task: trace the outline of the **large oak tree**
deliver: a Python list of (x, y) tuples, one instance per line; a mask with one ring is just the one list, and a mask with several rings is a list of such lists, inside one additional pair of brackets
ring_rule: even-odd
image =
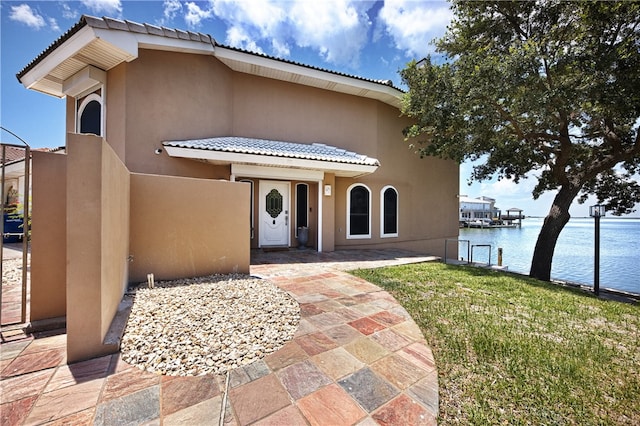
[(569, 208), (574, 200), (584, 202), (591, 193), (614, 214), (629, 213), (640, 199), (640, 187), (636, 175), (640, 165), (640, 2), (499, 1), (453, 1), (454, 18), (444, 37), (435, 44), (444, 59), (436, 61), (431, 58), (411, 63), (401, 73), (409, 89), (404, 99), (403, 112), (415, 120), (415, 124), (404, 130), (418, 154), (454, 159), (458, 161), (475, 160), (471, 180), (484, 180), (494, 177), (511, 179), (516, 183), (525, 178), (538, 179), (532, 195), (535, 200), (545, 191), (555, 191), (555, 197), (539, 234), (531, 265), (530, 276), (550, 281), (552, 259), (558, 236), (570, 217)]

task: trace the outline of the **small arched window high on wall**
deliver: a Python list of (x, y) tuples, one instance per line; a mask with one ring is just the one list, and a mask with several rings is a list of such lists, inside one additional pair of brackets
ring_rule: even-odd
[(354, 184), (349, 187), (347, 191), (347, 200), (348, 204), (347, 209), (348, 213), (347, 218), (347, 239), (371, 238), (371, 193), (368, 187), (362, 184)]
[(392, 237), (398, 237), (398, 192), (393, 186), (385, 186), (381, 191), (381, 238)]
[(77, 132), (83, 134), (94, 134), (98, 136), (103, 136), (102, 127), (102, 98), (100, 94), (101, 91), (97, 91), (78, 100), (77, 117)]

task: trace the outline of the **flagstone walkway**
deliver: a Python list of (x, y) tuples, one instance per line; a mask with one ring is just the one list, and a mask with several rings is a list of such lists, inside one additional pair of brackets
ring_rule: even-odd
[(256, 362), (223, 375), (207, 375), (195, 377), (171, 377), (148, 373), (127, 364), (116, 354), (68, 365), (65, 361), (66, 337), (63, 330), (26, 336), (22, 334), (3, 335), (0, 357), (0, 425), (66, 424), (227, 425), (435, 425), (438, 408), (438, 390), (437, 373), (432, 353), (418, 327), (403, 308), (385, 291), (366, 281), (347, 274), (345, 270), (433, 260), (406, 252), (386, 250), (319, 253), (309, 250), (290, 250), (279, 252), (252, 252), (251, 275), (269, 279), (292, 296), (300, 304), (301, 320), (295, 337), (279, 350)]

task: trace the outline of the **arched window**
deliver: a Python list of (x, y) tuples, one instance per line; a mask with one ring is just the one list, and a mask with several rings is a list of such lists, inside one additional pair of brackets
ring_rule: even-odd
[(102, 137), (102, 99), (100, 95), (95, 92), (80, 100), (77, 115), (77, 132), (83, 134), (94, 134)]
[(381, 191), (381, 237), (398, 237), (398, 192), (393, 186), (385, 186)]
[(295, 231), (297, 237), (297, 229), (300, 227), (309, 227), (308, 222), (309, 200), (308, 195), (309, 191), (308, 188), (308, 184), (304, 183), (297, 183), (296, 186), (296, 218)]
[(349, 187), (347, 191), (347, 209), (348, 213), (347, 218), (347, 239), (367, 238), (371, 238), (371, 225), (370, 221), (371, 203), (371, 192), (367, 186), (360, 184), (354, 184)]

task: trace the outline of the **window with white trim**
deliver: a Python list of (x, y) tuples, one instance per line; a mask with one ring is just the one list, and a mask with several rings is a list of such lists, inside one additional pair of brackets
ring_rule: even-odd
[(371, 192), (369, 188), (362, 184), (352, 184), (347, 191), (347, 239), (358, 239), (371, 238)]
[(381, 191), (381, 229), (380, 233), (382, 238), (394, 237), (398, 237), (398, 191), (392, 186), (385, 186)]
[(103, 136), (103, 108), (102, 89), (99, 89), (81, 98), (77, 99), (76, 103), (77, 107), (76, 120), (76, 132), (82, 134), (94, 134), (98, 136)]

